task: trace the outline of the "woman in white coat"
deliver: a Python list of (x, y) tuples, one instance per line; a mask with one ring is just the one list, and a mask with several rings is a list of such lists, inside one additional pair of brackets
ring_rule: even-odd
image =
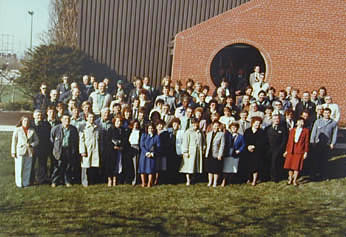
[(14, 159), (15, 163), (15, 181), (17, 187), (26, 187), (30, 185), (30, 177), (32, 165), (33, 147), (37, 146), (39, 142), (38, 137), (34, 129), (30, 127), (29, 117), (23, 116), (20, 120), (13, 134), (12, 138), (11, 155)]
[(94, 183), (96, 178), (97, 173), (97, 169), (100, 165), (99, 146), (99, 130), (96, 124), (94, 123), (95, 119), (95, 115), (91, 113), (87, 116), (87, 121), (84, 127), (81, 129), (79, 137), (80, 137), (79, 142), (79, 151), (82, 157), (81, 167), (82, 169), (81, 180), (83, 187), (87, 187), (89, 183)]
[(179, 172), (186, 174), (186, 185), (189, 186), (190, 182), (191, 174), (198, 173), (203, 173), (203, 153), (205, 146), (205, 139), (203, 133), (199, 129), (199, 122), (197, 119), (193, 119), (192, 124), (192, 128), (188, 129), (185, 133), (182, 146), (183, 158)]

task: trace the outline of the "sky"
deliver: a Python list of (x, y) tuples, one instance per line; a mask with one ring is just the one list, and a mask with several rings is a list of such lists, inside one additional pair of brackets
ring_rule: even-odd
[(13, 42), (14, 53), (16, 53), (19, 57), (23, 57), (24, 53), (30, 46), (30, 39), (31, 17), (28, 13), (31, 9), (34, 13), (33, 18), (33, 47), (40, 45), (41, 43), (40, 37), (42, 33), (48, 31), (49, 23), (49, 6), (50, 0), (0, 0), (0, 51), (3, 47), (4, 39), (3, 34), (7, 34), (11, 35), (11, 42)]

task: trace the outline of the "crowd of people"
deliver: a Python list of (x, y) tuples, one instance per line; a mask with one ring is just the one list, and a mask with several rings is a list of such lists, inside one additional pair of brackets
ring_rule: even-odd
[[(34, 110), (32, 119), (27, 116), (22, 117), (13, 133), (11, 154), (15, 161), (15, 179), (17, 187), (25, 187), (35, 184), (65, 185), (69, 187), (80, 182), (84, 187), (97, 183), (104, 183), (110, 187), (125, 183), (150, 187), (154, 185), (184, 182), (188, 185), (208, 179), (208, 186), (224, 186), (236, 180), (253, 185), (270, 180), (277, 182), (288, 177), (287, 184), (299, 185), (298, 180), (301, 170), (314, 179), (322, 179), (327, 177), (326, 170), (328, 158), (331, 150), (335, 148), (340, 111), (324, 87), (311, 91), (300, 93), (299, 89), (290, 87), (277, 91), (266, 82), (260, 67), (256, 66), (249, 78), (224, 78), (216, 89), (212, 93), (209, 87), (189, 78), (184, 86), (180, 80), (172, 82), (169, 76), (163, 78), (159, 90), (151, 87), (149, 77), (137, 77), (127, 86), (125, 81), (118, 80), (114, 85), (109, 77), (98, 82), (94, 76), (84, 75), (80, 83), (70, 80), (69, 75), (63, 75), (60, 84), (48, 93), (47, 83), (43, 82), (40, 87), (40, 92), (34, 99)], [(303, 166), (305, 160), (310, 162)]]

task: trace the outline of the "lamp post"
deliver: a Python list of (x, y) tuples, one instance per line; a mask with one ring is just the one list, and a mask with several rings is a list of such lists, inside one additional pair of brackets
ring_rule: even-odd
[(32, 40), (33, 26), (33, 17), (34, 13), (31, 9), (31, 11), (28, 11), (28, 13), (31, 17), (31, 26), (30, 41), (30, 50), (32, 50)]

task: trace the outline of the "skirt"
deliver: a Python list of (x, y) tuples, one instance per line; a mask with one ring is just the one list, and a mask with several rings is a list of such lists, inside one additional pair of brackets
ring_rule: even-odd
[(238, 171), (239, 158), (229, 157), (225, 157), (223, 160), (223, 167), (222, 172), (225, 173), (237, 173)]
[(303, 167), (303, 163), (304, 159), (303, 158), (303, 154), (287, 154), (284, 165), (284, 169), (292, 170), (297, 171), (301, 171)]
[(222, 172), (222, 160), (219, 160), (215, 158), (207, 158), (206, 160), (205, 171), (208, 173), (218, 174)]

